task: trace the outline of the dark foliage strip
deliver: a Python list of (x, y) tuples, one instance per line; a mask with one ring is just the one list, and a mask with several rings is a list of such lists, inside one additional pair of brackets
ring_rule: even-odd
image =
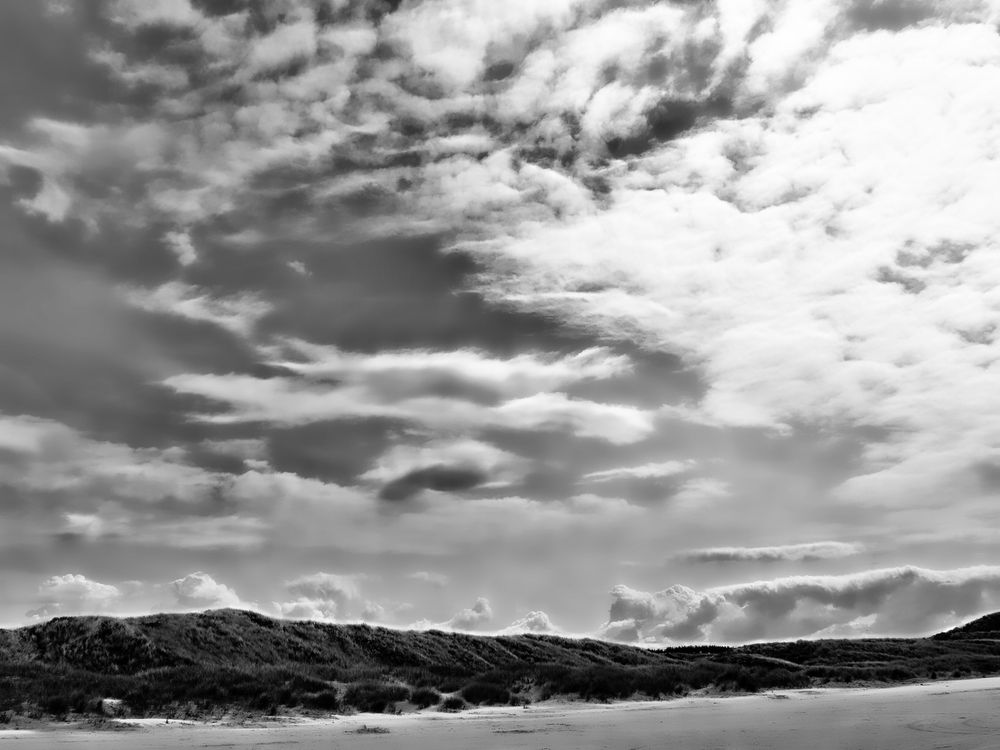
[(932, 638), (801, 641), (726, 647), (639, 648), (596, 641), (540, 636), (481, 637), (437, 632), (405, 632), (367, 626), (278, 621), (248, 612), (224, 610), (196, 615), (161, 615), (139, 618), (57, 618), (43, 624), (0, 633), (0, 723), (19, 713), (64, 715), (97, 711), (101, 697), (121, 698), (134, 715), (203, 716), (232, 708), (261, 713), (290, 709), (325, 712), (351, 710), (381, 712), (407, 702), (421, 708), (459, 709), (469, 704), (519, 704), (555, 696), (608, 700), (635, 697), (664, 698), (704, 689), (747, 692), (821, 684), (888, 683), (912, 680), (1000, 674), (1000, 616), (994, 615)]

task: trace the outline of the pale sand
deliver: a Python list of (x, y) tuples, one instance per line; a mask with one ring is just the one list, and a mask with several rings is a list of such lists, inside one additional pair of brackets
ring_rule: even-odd
[[(375, 750), (588, 750), (689, 749), (846, 750), (975, 750), (1000, 749), (1000, 678), (918, 684), (893, 688), (786, 691), (744, 697), (690, 698), (667, 702), (624, 703), (607, 706), (547, 703), (524, 709), (503, 708), (481, 709), (460, 714), (425, 713), (405, 716), (360, 715), (262, 728), (241, 728), (144, 722), (143, 728), (119, 732), (58, 731), (0, 732), (0, 748), (38, 750), (72, 745), (80, 750), (103, 748), (155, 749), (238, 748), (317, 750), (360, 748)], [(362, 725), (389, 729), (387, 734), (355, 734)]]

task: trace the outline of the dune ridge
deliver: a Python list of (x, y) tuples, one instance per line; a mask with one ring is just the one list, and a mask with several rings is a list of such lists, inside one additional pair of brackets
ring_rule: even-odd
[(265, 714), (428, 709), (438, 706), (460, 709), (471, 705), (524, 704), (557, 697), (599, 701), (677, 697), (697, 692), (750, 693), (768, 689), (884, 684), (1000, 674), (1000, 613), (990, 614), (953, 630), (923, 638), (848, 639), (761, 643), (738, 646), (697, 645), (653, 649), (595, 640), (542, 635), (483, 636), (437, 631), (403, 631), (365, 625), (276, 620), (253, 612), (229, 609), (193, 614), (161, 614), (129, 618), (97, 617), (60, 617), (35, 625), (0, 632), (0, 722), (22, 714), (64, 716), (99, 712), (102, 697), (119, 697), (133, 716), (199, 717), (234, 710)]

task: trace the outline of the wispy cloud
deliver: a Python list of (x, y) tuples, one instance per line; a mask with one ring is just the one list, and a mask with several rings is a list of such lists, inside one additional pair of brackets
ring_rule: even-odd
[(859, 554), (864, 548), (859, 544), (836, 542), (815, 542), (809, 543), (763, 547), (717, 547), (691, 550), (679, 553), (674, 557), (678, 559), (695, 562), (772, 562), (818, 560), (847, 557)]
[(651, 463), (635, 466), (617, 468), (588, 473), (583, 475), (582, 480), (593, 482), (604, 482), (622, 479), (656, 479), (673, 477), (690, 471), (694, 464), (689, 461), (667, 461), (658, 463)]

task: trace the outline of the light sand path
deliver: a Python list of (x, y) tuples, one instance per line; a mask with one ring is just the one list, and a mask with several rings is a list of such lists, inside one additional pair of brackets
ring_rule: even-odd
[[(789, 691), (742, 697), (684, 699), (661, 703), (628, 703), (609, 706), (542, 704), (526, 709), (483, 709), (456, 715), (433, 713), (405, 716), (363, 715), (259, 729), (206, 726), (160, 726), (125, 732), (49, 731), (32, 733), (0, 732), (0, 750), (42, 750), (47, 748), (165, 750), (208, 748), (326, 750), (544, 750), (723, 750), (1000, 750), (1000, 677), (878, 689)], [(355, 734), (362, 725), (388, 728), (388, 734)]]

